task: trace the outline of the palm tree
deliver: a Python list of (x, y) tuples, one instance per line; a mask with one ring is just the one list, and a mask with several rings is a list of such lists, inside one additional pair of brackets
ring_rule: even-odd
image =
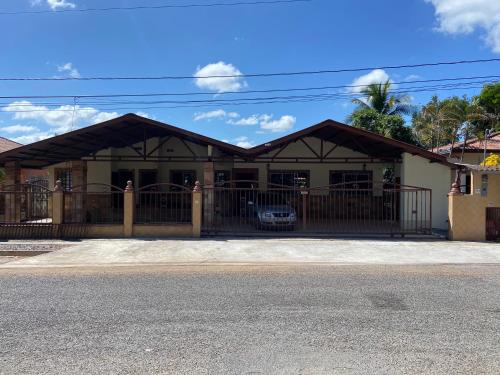
[(486, 112), (475, 100), (471, 102), (465, 97), (461, 99), (457, 98), (452, 98), (447, 104), (447, 115), (453, 127), (453, 136), (450, 151), (450, 156), (452, 155), (454, 144), (458, 137), (462, 134), (463, 140), (460, 161), (463, 161), (465, 150), (470, 133), (470, 128), (473, 121), (483, 121), (488, 120), (488, 115)]
[(407, 115), (413, 113), (413, 107), (410, 103), (411, 100), (409, 96), (395, 95), (391, 95), (391, 89), (392, 83), (388, 80), (384, 83), (378, 83), (371, 84), (361, 90), (360, 93), (364, 96), (361, 99), (357, 98), (352, 100), (353, 103), (358, 105), (357, 111), (358, 110), (370, 108), (376, 110), (378, 113), (386, 115)]

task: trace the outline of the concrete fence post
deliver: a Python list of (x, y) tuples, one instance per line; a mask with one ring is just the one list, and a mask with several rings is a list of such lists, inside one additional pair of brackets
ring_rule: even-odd
[(197, 238), (201, 237), (202, 213), (202, 191), (201, 186), (199, 181), (196, 181), (195, 186), (192, 193), (192, 219), (193, 237)]
[(308, 200), (309, 191), (305, 190), (306, 189), (301, 189), (300, 194), (301, 192), (302, 204), (302, 230), (306, 230), (307, 228), (308, 222), (307, 209), (308, 205), (307, 198)]
[(128, 181), (124, 193), (124, 219), (123, 223), (124, 237), (132, 237), (133, 235), (134, 218), (135, 204), (135, 196), (132, 181)]
[(52, 224), (56, 224), (58, 225), (64, 223), (64, 193), (61, 181), (57, 179), (52, 196)]

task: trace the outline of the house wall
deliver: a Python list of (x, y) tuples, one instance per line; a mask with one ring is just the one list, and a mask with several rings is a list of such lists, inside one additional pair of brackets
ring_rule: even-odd
[(486, 197), (481, 195), (481, 184), (482, 172), (474, 172), (471, 174), (472, 182), (471, 194), (465, 195), (449, 195), (449, 219), (450, 225), (449, 236), (451, 240), (472, 241), (485, 241), (486, 237), (486, 209), (489, 207), (500, 207), (500, 174), (492, 174), (488, 175), (488, 188)]
[[(432, 227), (445, 230), (448, 228), (448, 201), (447, 197), (452, 181), (452, 171), (450, 167), (437, 163), (432, 163), (427, 159), (406, 153), (403, 153), (403, 163), (401, 169), (401, 184), (432, 189)], [(404, 200), (403, 205), (408, 203)]]

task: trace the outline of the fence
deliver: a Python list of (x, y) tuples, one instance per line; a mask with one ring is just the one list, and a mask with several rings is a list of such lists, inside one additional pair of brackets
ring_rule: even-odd
[(123, 223), (124, 216), (123, 211), (123, 189), (112, 185), (94, 183), (83, 186), (78, 186), (64, 192), (64, 223), (69, 224), (119, 224)]
[(432, 229), (431, 216), (431, 190), (422, 188), (376, 183), (370, 181), (332, 185), (314, 188), (299, 188), (268, 184), (266, 188), (259, 188), (256, 181), (230, 181), (223, 186), (203, 188), (204, 201), (203, 230), (205, 234), (248, 234), (281, 235), (285, 233), (292, 234), (384, 234), (388, 235), (423, 234), (430, 234)]
[(136, 206), (135, 223), (140, 224), (184, 224), (192, 222), (192, 189), (179, 185), (167, 183), (161, 183), (146, 186), (139, 189), (136, 195)]
[(28, 238), (50, 238), (52, 235), (52, 192), (43, 186), (31, 184), (20, 184), (16, 185), (3, 186), (0, 192), (0, 238), (13, 238), (17, 239)]

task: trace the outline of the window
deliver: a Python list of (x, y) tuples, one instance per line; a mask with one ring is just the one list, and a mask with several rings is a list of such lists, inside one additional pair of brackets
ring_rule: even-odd
[[(189, 170), (173, 170), (172, 172), (171, 170), (170, 182), (173, 184), (179, 185), (190, 188), (193, 188), (196, 181), (196, 175), (195, 171)], [(172, 187), (172, 190), (179, 190), (179, 188), (177, 187)]]
[(55, 182), (59, 180), (61, 181), (62, 186), (63, 190), (68, 191), (72, 190), (72, 176), (71, 169), (69, 168), (59, 168), (55, 169)]
[(310, 171), (302, 171), (284, 170), (282, 171), (269, 171), (269, 182), (272, 184), (287, 186), (297, 188), (310, 186)]
[(358, 189), (361, 191), (358, 193), (366, 193), (373, 188), (373, 180), (372, 171), (330, 171), (330, 185), (338, 185), (338, 190), (345, 189)]
[(230, 175), (231, 175), (230, 171), (224, 170), (217, 170), (219, 171), (215, 171), (215, 178), (214, 183), (216, 187), (227, 187), (228, 183), (230, 180)]

